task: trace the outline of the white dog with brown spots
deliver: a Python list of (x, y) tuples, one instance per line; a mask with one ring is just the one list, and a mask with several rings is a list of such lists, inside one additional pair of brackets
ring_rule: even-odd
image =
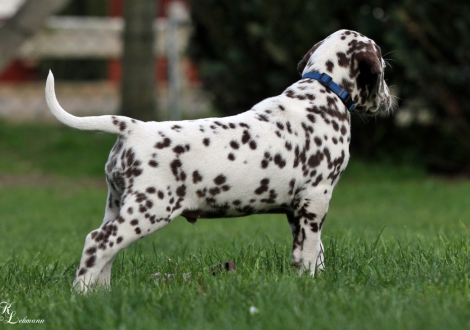
[(248, 111), (231, 117), (172, 122), (144, 122), (121, 116), (104, 116), (76, 117), (63, 110), (55, 96), (53, 74), (49, 74), (46, 86), (46, 100), (52, 114), (61, 122), (77, 129), (102, 131), (118, 135), (118, 140), (111, 151), (105, 168), (107, 184), (109, 189), (104, 219), (100, 227), (88, 234), (74, 283), (75, 288), (83, 292), (96, 284), (109, 285), (112, 264), (118, 252), (137, 240), (153, 233), (181, 215), (193, 223), (199, 218), (232, 217), (264, 213), (286, 213), (293, 237), (293, 264), (301, 273), (307, 269), (313, 276), (316, 268), (322, 269), (324, 255), (320, 236), (333, 190), (349, 161), (350, 123), (350, 112), (374, 116), (380, 111), (389, 111), (394, 105), (384, 78), (385, 64), (379, 47), (370, 39), (354, 31), (340, 30), (313, 46), (297, 67), (303, 78), (290, 86), (280, 95), (263, 100)]

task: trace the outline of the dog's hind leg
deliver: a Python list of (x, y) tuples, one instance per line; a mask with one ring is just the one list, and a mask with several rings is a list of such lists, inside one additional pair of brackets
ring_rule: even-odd
[[(110, 180), (107, 180), (108, 186), (108, 196), (107, 203), (105, 211), (105, 215), (101, 227), (105, 226), (105, 225), (118, 217), (121, 207), (121, 201), (122, 193), (118, 192), (114, 187)], [(113, 258), (105, 264), (99, 275), (97, 280), (98, 284), (102, 285), (109, 286), (110, 284), (111, 271), (114, 258)]]
[(119, 213), (113, 220), (104, 224), (98, 229), (93, 231), (87, 235), (83, 252), (78, 271), (74, 283), (74, 287), (81, 292), (86, 292), (88, 287), (97, 284), (104, 284), (109, 285), (111, 272), (112, 263), (118, 252), (139, 239), (149, 235), (154, 232), (163, 227), (180, 214), (177, 212), (159, 212), (159, 210), (165, 210), (169, 206), (161, 200), (148, 198), (145, 200), (142, 199), (143, 194), (136, 192), (124, 197)]

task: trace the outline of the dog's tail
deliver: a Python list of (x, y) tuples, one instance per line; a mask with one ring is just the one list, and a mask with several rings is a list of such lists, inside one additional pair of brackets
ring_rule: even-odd
[[(77, 129), (84, 130), (102, 131), (122, 135), (126, 135), (126, 128), (130, 126), (131, 118), (120, 116), (115, 116), (107, 115), (99, 116), (77, 117), (66, 112), (59, 104), (56, 97), (54, 87), (54, 76), (50, 70), (46, 83), (45, 94), (48, 107), (52, 114), (60, 121), (66, 125)], [(134, 119), (133, 122), (137, 122)]]

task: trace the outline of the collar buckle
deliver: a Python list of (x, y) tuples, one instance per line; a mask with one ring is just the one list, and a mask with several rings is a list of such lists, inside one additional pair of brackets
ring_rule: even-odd
[(323, 73), (319, 76), (318, 82), (319, 80), (325, 87), (329, 87), (329, 86), (333, 81), (332, 77), (327, 74)]

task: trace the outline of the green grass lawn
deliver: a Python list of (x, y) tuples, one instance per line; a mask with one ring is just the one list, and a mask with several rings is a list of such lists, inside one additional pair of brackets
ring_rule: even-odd
[[(112, 291), (98, 290), (84, 296), (71, 292), (71, 286), (86, 234), (101, 225), (107, 191), (101, 173), (115, 137), (103, 134), (75, 131), (64, 127), (14, 126), (0, 123), (0, 302), (10, 302), (18, 318), (44, 319), (43, 325), (31, 324), (22, 327), (52, 329), (470, 329), (470, 271), (469, 210), (470, 181), (430, 178), (418, 169), (361, 163), (352, 161), (335, 191), (322, 235), (326, 250), (326, 271), (316, 278), (298, 277), (290, 264), (291, 237), (285, 217), (265, 215), (234, 219), (199, 220), (194, 226), (179, 218), (158, 232), (121, 252), (113, 265)], [(238, 268), (235, 272), (213, 275), (208, 267), (227, 260), (234, 262)], [(176, 274), (172, 281), (158, 281), (150, 276), (156, 272)], [(182, 280), (182, 275), (189, 272), (194, 275), (187, 281)], [(249, 313), (251, 305), (257, 308), (258, 313)], [(2, 324), (4, 329), (14, 325)]]

